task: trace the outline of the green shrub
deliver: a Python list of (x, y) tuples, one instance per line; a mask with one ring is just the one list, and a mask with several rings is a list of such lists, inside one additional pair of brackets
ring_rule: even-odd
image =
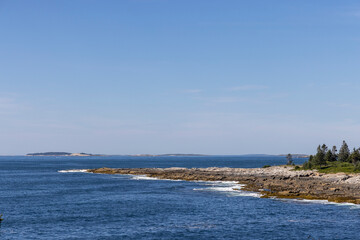
[(312, 169), (313, 166), (312, 163), (307, 161), (307, 163), (306, 161), (303, 165), (303, 169), (305, 170)]
[(359, 163), (355, 164), (354, 168), (354, 172), (360, 172), (360, 163), (358, 162)]
[(269, 165), (265, 165), (261, 168), (268, 168), (272, 166)]

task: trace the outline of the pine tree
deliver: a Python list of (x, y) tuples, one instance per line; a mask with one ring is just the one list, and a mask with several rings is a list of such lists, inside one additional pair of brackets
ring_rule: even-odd
[(329, 149), (326, 153), (324, 158), (325, 162), (329, 162), (332, 161), (333, 157), (332, 151), (330, 150)]
[(308, 161), (306, 161), (305, 163), (304, 161), (303, 168), (305, 170), (307, 170), (312, 168), (312, 163)]
[(360, 162), (360, 154), (359, 149), (356, 149), (354, 148), (352, 153), (350, 154), (349, 158), (349, 162), (351, 162), (355, 165)]
[(346, 142), (344, 140), (343, 143), (339, 151), (338, 158), (339, 161), (344, 162), (348, 161), (349, 155), (350, 155), (350, 151), (348, 146)]
[(317, 152), (315, 156), (314, 155), (314, 160), (313, 160), (315, 165), (321, 165), (319, 166), (326, 164), (325, 158), (326, 150), (327, 152), (327, 147), (324, 143), (321, 147), (320, 144), (317, 149)]
[(323, 154), (327, 154), (326, 153), (328, 149), (328, 148), (324, 143), (321, 147), (321, 150)]
[(310, 154), (308, 162), (310, 163), (314, 163), (314, 157), (315, 156), (311, 155)]
[(337, 147), (335, 146), (333, 146), (331, 151), (332, 155), (332, 157), (330, 161), (337, 161), (338, 156), (337, 155)]

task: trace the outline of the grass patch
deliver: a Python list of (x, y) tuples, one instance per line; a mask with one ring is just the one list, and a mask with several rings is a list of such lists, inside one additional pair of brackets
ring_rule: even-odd
[(347, 173), (360, 173), (360, 169), (355, 168), (355, 167), (352, 163), (344, 162), (328, 162), (326, 166), (319, 167), (315, 168), (321, 173), (338, 173), (342, 172)]
[[(319, 173), (360, 173), (360, 169), (359, 167), (360, 165), (356, 166), (354, 164), (347, 162), (340, 162), (337, 161), (333, 162), (326, 162), (328, 163), (324, 166), (314, 166), (310, 169), (318, 170)], [(308, 169), (304, 169), (304, 167), (300, 167), (296, 166), (294, 170), (294, 171), (305, 170), (310, 170)]]

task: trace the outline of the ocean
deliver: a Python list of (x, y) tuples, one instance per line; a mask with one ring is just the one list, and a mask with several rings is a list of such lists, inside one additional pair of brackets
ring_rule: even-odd
[[(94, 174), (82, 172), (81, 169), (105, 167), (124, 168), (155, 167), (240, 167), (247, 168), (286, 164), (286, 157), (257, 155), (259, 156), (214, 156), (134, 157), (126, 156), (92, 157), (30, 157), (22, 156), (0, 157), (0, 212), (5, 220), (0, 224), (0, 239), (360, 239), (360, 207), (353, 204), (337, 204), (324, 201), (268, 199), (260, 198), (258, 193), (233, 190), (240, 187), (234, 182), (195, 182), (164, 180), (157, 180), (143, 176)], [(295, 159), (295, 163), (302, 163), (304, 159)]]

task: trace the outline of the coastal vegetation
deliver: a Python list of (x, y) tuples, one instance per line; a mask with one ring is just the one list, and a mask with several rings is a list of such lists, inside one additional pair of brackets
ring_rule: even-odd
[(316, 169), (322, 173), (336, 173), (340, 172), (349, 173), (360, 173), (360, 148), (355, 148), (351, 151), (344, 140), (341, 147), (338, 153), (336, 145), (329, 149), (325, 144), (317, 146), (317, 151), (315, 155), (310, 155), (309, 160), (304, 163), (301, 169), (306, 170), (312, 169)]

